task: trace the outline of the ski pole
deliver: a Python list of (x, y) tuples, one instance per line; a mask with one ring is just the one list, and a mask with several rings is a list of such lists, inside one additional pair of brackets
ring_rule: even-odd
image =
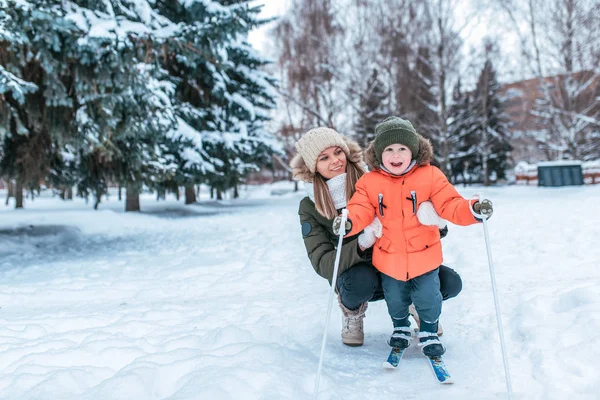
[(343, 239), (345, 234), (345, 226), (347, 219), (348, 212), (346, 208), (342, 210), (341, 224), (338, 233), (339, 237), (336, 252), (332, 282), (330, 290), (329, 298), (324, 331), (319, 361), (314, 390), (314, 398), (318, 400), (320, 378), (321, 374), (324, 355), (326, 345), (328, 328), (336, 284)]
[(489, 268), (493, 296), (494, 300), (497, 323), (498, 327), (505, 374), (506, 383), (508, 394), (508, 398), (512, 399), (513, 394), (507, 355), (505, 343), (499, 303), (497, 294), (494, 269), (487, 223), (487, 217), (482, 214), (474, 214), (483, 221), (484, 232)]

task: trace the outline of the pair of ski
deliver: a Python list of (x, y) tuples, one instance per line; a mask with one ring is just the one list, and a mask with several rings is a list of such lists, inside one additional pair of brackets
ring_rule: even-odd
[[(447, 368), (441, 356), (425, 356), (428, 360), (437, 381), (442, 384), (449, 384), (453, 382)], [(387, 369), (393, 369), (397, 368), (406, 349), (396, 348), (392, 348), (389, 355), (387, 359), (383, 364), (383, 367)]]

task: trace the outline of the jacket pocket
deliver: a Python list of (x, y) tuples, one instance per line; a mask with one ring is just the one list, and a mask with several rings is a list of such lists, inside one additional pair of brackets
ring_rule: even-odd
[(393, 253), (394, 251), (394, 247), (392, 244), (391, 240), (385, 236), (381, 236), (376, 243), (377, 248), (385, 252), (389, 253)]
[(424, 250), (439, 242), (439, 231), (436, 226), (432, 228), (428, 227), (418, 227), (407, 232), (407, 249), (408, 253), (419, 252)]

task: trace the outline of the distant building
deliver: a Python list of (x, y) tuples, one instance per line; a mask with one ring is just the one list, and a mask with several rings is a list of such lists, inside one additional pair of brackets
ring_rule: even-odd
[[(531, 163), (555, 159), (555, 155), (550, 153), (539, 145), (539, 141), (545, 141), (545, 137), (549, 132), (548, 122), (536, 114), (536, 103), (545, 99), (540, 79), (536, 78), (502, 85), (501, 93), (505, 99), (505, 111), (510, 120), (512, 136), (511, 144), (513, 145), (512, 158), (515, 162), (524, 161)], [(574, 99), (572, 106), (576, 112), (584, 112), (587, 116), (600, 115), (600, 102), (597, 98), (600, 94), (600, 75), (594, 76), (594, 71), (584, 71), (572, 74), (576, 81), (580, 83), (580, 93)], [(550, 94), (559, 105), (564, 97), (560, 89), (564, 88), (565, 74), (552, 77), (548, 77), (544, 80), (549, 84)], [(590, 81), (589, 85), (583, 87), (583, 83)]]

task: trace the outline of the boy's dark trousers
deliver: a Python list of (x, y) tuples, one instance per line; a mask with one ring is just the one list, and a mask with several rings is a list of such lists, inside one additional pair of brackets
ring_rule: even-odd
[(425, 274), (416, 277), (407, 281), (400, 281), (381, 273), (382, 285), (389, 313), (393, 321), (394, 327), (409, 326), (409, 313), (408, 308), (413, 302), (420, 319), (420, 331), (425, 332), (437, 332), (439, 319), (442, 307), (442, 296), (440, 289), (439, 268)]

